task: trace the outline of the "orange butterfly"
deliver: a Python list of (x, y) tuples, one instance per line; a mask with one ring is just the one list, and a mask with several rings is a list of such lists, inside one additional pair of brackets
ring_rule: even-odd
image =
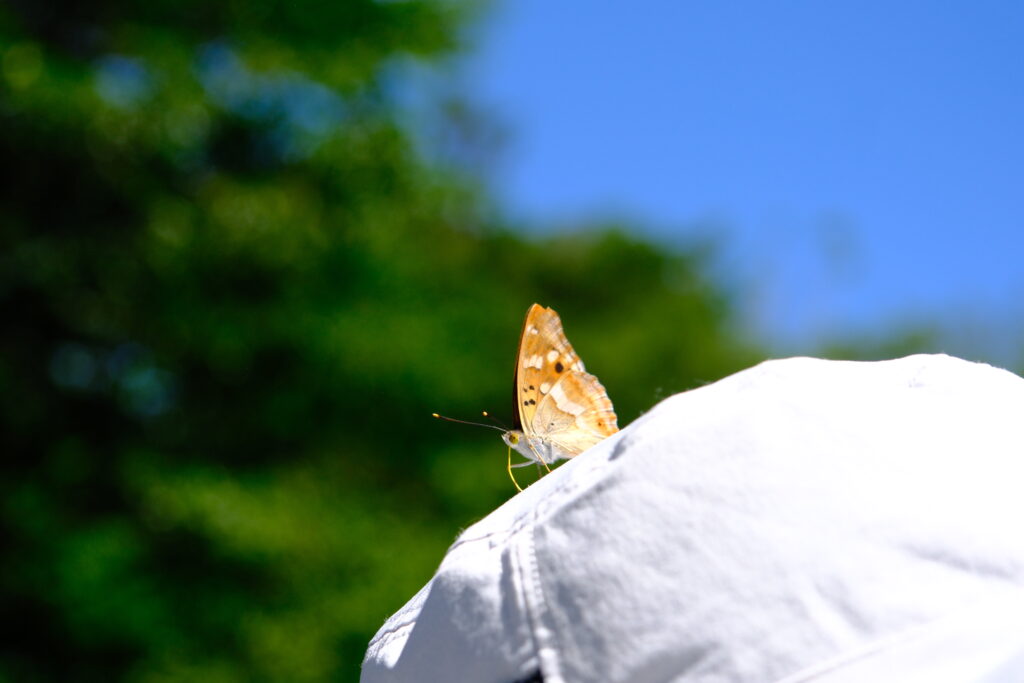
[[(513, 428), (502, 435), (505, 442), (530, 460), (546, 466), (559, 458), (572, 458), (618, 431), (617, 416), (604, 388), (595, 376), (586, 372), (582, 362), (565, 336), (559, 316), (554, 310), (535, 303), (528, 310), (520, 338), (514, 378), (514, 415)], [(508, 470), (514, 484), (519, 488), (512, 473), (510, 449)]]

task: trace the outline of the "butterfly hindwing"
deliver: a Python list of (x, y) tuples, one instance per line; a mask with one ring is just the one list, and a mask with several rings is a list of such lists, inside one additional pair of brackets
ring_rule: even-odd
[(532, 423), (532, 431), (539, 436), (553, 442), (560, 450), (574, 455), (582, 452), (618, 431), (617, 418), (612, 404), (603, 387), (594, 375), (583, 372), (568, 374), (559, 380), (541, 403)]

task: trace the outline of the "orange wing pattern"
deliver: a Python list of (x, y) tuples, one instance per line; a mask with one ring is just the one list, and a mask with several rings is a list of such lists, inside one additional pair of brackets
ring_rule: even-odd
[(616, 414), (604, 388), (596, 377), (586, 372), (584, 365), (565, 336), (559, 317), (554, 310), (534, 303), (528, 311), (521, 334), (514, 381), (516, 428), (521, 429), (527, 437), (537, 437), (550, 442), (570, 458), (618, 431)]

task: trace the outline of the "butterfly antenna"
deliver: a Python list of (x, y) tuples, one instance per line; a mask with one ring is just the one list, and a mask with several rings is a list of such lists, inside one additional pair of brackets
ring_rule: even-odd
[(508, 428), (502, 423), (486, 411), (482, 411), (483, 416), (491, 421), (500, 428), (504, 431), (508, 431)]
[(512, 449), (510, 445), (508, 448), (508, 460), (507, 471), (513, 483), (519, 492), (522, 492), (523, 489), (519, 486), (512, 472), (511, 455), (511, 451)]
[(483, 423), (468, 421), (452, 418), (435, 413), (431, 413), (433, 417), (439, 419), (451, 422), (483, 427), (493, 429), (504, 432), (505, 430), (500, 427), (493, 425)]
[[(431, 413), (434, 418), (457, 423), (483, 427), (493, 429), (504, 432), (508, 431), (499, 426), (456, 419), (441, 415), (437, 413)], [(511, 453), (512, 449), (509, 445), (508, 453), (507, 471), (514, 485), (519, 492), (523, 491), (516, 480), (512, 472)], [(483, 416), (493, 419), (486, 411), (483, 411)], [(546, 469), (548, 464), (544, 463)]]

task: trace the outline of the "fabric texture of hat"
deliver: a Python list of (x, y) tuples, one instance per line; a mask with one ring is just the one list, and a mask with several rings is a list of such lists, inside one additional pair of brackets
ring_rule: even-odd
[(798, 358), (767, 362), (705, 387), (669, 398), (619, 433), (547, 475), (460, 535), (433, 577), (372, 639), (363, 666), (364, 683), (417, 681), (505, 682), (772, 681), (830, 683), (853, 681), (1024, 681), (1024, 380), (1010, 372), (945, 356), (918, 356), (891, 361), (855, 362)]

